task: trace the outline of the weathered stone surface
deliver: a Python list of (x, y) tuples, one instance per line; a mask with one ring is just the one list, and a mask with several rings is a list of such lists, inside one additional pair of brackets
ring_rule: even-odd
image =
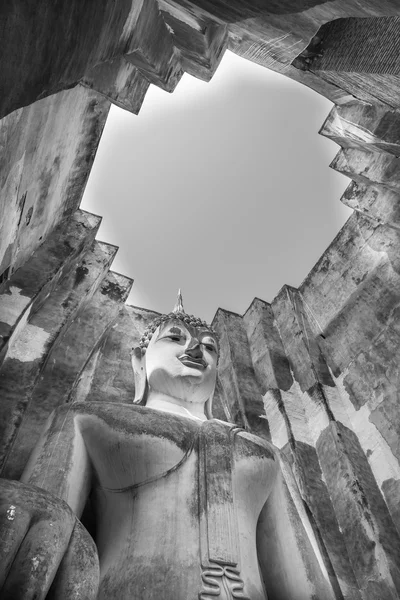
[[(338, 19), (326, 24), (319, 32), (323, 49), (323, 53), (315, 58), (312, 64), (315, 70), (330, 70), (338, 72), (344, 71), (351, 73), (386, 73), (394, 75), (400, 75), (400, 65), (398, 61), (400, 22), (398, 14), (391, 16), (359, 19), (355, 18), (347, 19)], [(382, 36), (385, 36), (385, 44), (382, 48)]]
[(189, 74), (206, 81), (211, 79), (223, 55), (228, 43), (228, 34), (226, 26), (211, 18), (207, 18), (194, 14), (189, 15), (183, 8), (175, 5), (167, 0), (161, 0), (159, 3), (163, 17), (173, 37), (174, 43), (180, 53), (182, 68)]
[[(143, 375), (135, 371), (144, 380), (148, 394), (144, 399), (146, 406), (107, 402), (83, 402), (61, 407), (52, 413), (42, 437), (23, 475), (23, 481), (47, 491), (68, 503), (73, 512), (80, 516), (89, 493), (96, 511), (100, 566), (111, 565), (111, 569), (102, 569), (98, 582), (99, 596), (110, 593), (126, 599), (144, 592), (149, 600), (154, 600), (162, 594), (168, 599), (207, 595), (210, 585), (208, 577), (216, 562), (219, 567), (213, 577), (226, 578), (215, 586), (224, 589), (248, 590), (254, 598), (265, 598), (257, 561), (256, 528), (261, 509), (265, 506), (264, 514), (270, 526), (278, 522), (283, 525), (278, 535), (273, 531), (270, 537), (282, 550), (279, 555), (270, 555), (265, 575), (275, 573), (274, 581), (277, 588), (279, 579), (293, 587), (288, 568), (294, 557), (299, 568), (296, 579), (300, 600), (312, 600), (314, 593), (328, 599), (334, 598), (323, 577), (324, 573), (299, 521), (295, 523), (293, 507), (287, 512), (290, 499), (279, 493), (278, 480), (279, 468), (276, 453), (270, 444), (232, 425), (212, 419), (187, 417), (197, 404), (203, 408), (214, 387), (218, 357), (217, 344), (212, 332), (207, 332), (208, 342), (198, 343), (204, 334), (204, 328), (191, 327), (177, 316), (166, 321), (162, 330), (157, 330), (148, 342), (145, 352), (135, 353), (133, 359), (141, 362)], [(188, 369), (200, 372), (198, 385), (186, 387)], [(191, 366), (201, 357), (207, 366), (203, 369)], [(72, 569), (68, 556), (61, 547), (62, 559)], [(167, 385), (159, 387), (161, 371)], [(23, 573), (28, 581), (34, 578), (28, 570)], [(183, 363), (177, 374), (176, 357)], [(282, 546), (284, 531), (291, 535)], [(277, 510), (281, 510), (282, 520), (274, 518)], [(285, 569), (281, 569), (280, 555), (284, 556)], [(267, 502), (269, 496), (274, 496), (274, 503)], [(129, 530), (133, 535), (119, 534)], [(34, 560), (27, 548), (28, 559)]]
[(116, 105), (135, 114), (138, 114), (149, 86), (149, 82), (137, 68), (123, 57), (117, 57), (93, 67), (85, 74), (80, 83), (98, 92)]
[(32, 254), (31, 258), (0, 286), (0, 357), (4, 356), (7, 344), (12, 343), (13, 336), (18, 334), (18, 329), (23, 326), (31, 313), (36, 312), (70, 267), (92, 244), (101, 221), (100, 217), (78, 210), (71, 218), (63, 221), (37, 250)]
[[(231, 35), (229, 39), (229, 49), (238, 55), (255, 63), (286, 76), (293, 80), (298, 82), (321, 94), (331, 101), (339, 105), (343, 103), (354, 101), (355, 99), (353, 95), (334, 84), (322, 79), (310, 71), (299, 69), (295, 60), (289, 64), (281, 63), (273, 57), (275, 56), (268, 45), (265, 49), (263, 41), (246, 36), (242, 36)], [(284, 33), (281, 37), (284, 38)]]
[[(296, 14), (291, 13), (291, 5), (280, 2), (273, 5), (269, 4), (265, 12), (260, 10), (258, 17), (254, 11), (253, 18), (233, 20), (230, 25), (230, 49), (242, 56), (266, 67), (284, 74), (312, 88), (338, 104), (350, 101), (355, 96), (364, 98), (359, 92), (358, 79), (355, 75), (350, 84), (344, 79), (339, 79), (337, 73), (330, 73), (328, 78), (325, 73), (318, 72), (316, 76), (308, 63), (315, 53), (307, 48), (305, 52), (307, 63), (298, 59), (314, 35), (319, 44), (321, 37), (319, 30), (320, 26), (335, 19), (331, 11), (339, 9), (341, 17), (368, 17), (373, 11), (373, 16), (398, 15), (396, 4), (389, 2), (378, 6), (365, 3), (362, 6), (351, 2), (336, 4), (321, 2), (307, 2), (307, 7), (296, 5)], [(337, 27), (332, 38), (339, 50), (346, 46), (346, 32), (344, 28)], [(383, 75), (385, 92), (392, 83), (390, 76)], [(374, 75), (376, 79), (376, 86), (379, 90), (379, 75)], [(390, 98), (396, 101), (395, 94), (391, 94)], [(342, 19), (346, 22), (357, 19)], [(364, 87), (371, 88), (368, 82)], [(364, 22), (365, 18), (357, 20)]]
[(269, 389), (263, 397), (264, 407), (265, 412), (268, 422), (271, 437), (271, 441), (277, 448), (282, 449), (288, 444), (294, 445), (294, 438), (291, 426), (282, 397), (282, 392), (278, 389)]
[[(310, 523), (314, 528), (322, 548), (332, 585), (338, 595), (347, 598), (361, 598), (347, 551), (324, 480), (319, 462), (319, 458), (314, 446), (333, 418), (329, 404), (334, 397), (339, 402), (339, 392), (336, 387), (314, 338), (314, 333), (310, 323), (311, 314), (306, 312), (298, 291), (290, 288), (285, 288), (273, 303), (274, 313), (270, 312), (270, 317), (275, 313), (277, 326), (282, 337), (280, 345), (283, 365), (284, 348), (297, 382), (293, 383), (286, 389), (270, 389), (265, 395), (264, 400), (273, 442), (285, 451), (292, 468), (303, 499), (308, 508)], [(265, 332), (264, 344), (258, 342), (261, 347), (272, 346)], [(258, 321), (259, 335), (263, 333)], [(249, 343), (255, 337), (253, 332)], [(268, 363), (264, 372), (268, 373)], [(266, 367), (261, 363), (261, 369)]]
[(319, 71), (315, 73), (328, 82), (343, 90), (351, 90), (354, 97), (367, 103), (378, 104), (382, 103), (389, 108), (399, 109), (399, 102), (400, 76), (386, 74), (384, 75), (372, 73), (365, 75), (361, 75), (358, 73), (340, 73)]
[(394, 191), (399, 192), (400, 188), (399, 173), (400, 175), (400, 158), (384, 152), (379, 153), (351, 148), (346, 148), (338, 153), (330, 166), (334, 169), (360, 183), (370, 183), (381, 184)]
[[(354, 392), (348, 385), (347, 380), (354, 363), (353, 363), (335, 381), (339, 394), (329, 394), (328, 400), (334, 419), (355, 434), (367, 459), (379, 489), (383, 492), (384, 482), (390, 480), (396, 480), (400, 478), (400, 465), (398, 459), (394, 456), (393, 451), (387, 441), (386, 436), (385, 426), (381, 429), (374, 424), (373, 419), (374, 409), (383, 399), (376, 400), (371, 394), (367, 393), (367, 401), (357, 405)], [(360, 378), (366, 377), (363, 372), (358, 374)], [(392, 428), (387, 422), (386, 427)]]
[[(400, 301), (399, 294), (399, 273), (393, 267), (391, 258), (383, 251), (381, 261), (377, 267), (364, 281), (360, 282), (357, 290), (345, 306), (324, 330), (324, 339), (320, 339), (320, 344), (324, 351), (325, 356), (332, 370), (337, 374), (349, 365), (360, 352), (367, 350), (389, 325), (393, 315), (397, 310)], [(396, 251), (397, 245), (393, 244), (391, 251)], [(394, 263), (398, 262), (395, 256)], [(342, 346), (344, 339), (346, 344)]]
[[(37, 487), (25, 485), (21, 483), (2, 479), (0, 483), (1, 489), (1, 517), (0, 521), (1, 539), (9, 542), (1, 545), (0, 580), (2, 596), (4, 600), (33, 597), (38, 598), (76, 598), (82, 594), (88, 600), (94, 600), (94, 592), (99, 569), (97, 553), (93, 541), (79, 522), (67, 503)], [(52, 581), (65, 552), (73, 556), (72, 562), (85, 572), (84, 582), (76, 573), (63, 574), (68, 594), (64, 595), (60, 589), (57, 580), (52, 587)], [(51, 586), (51, 591), (46, 595)]]
[[(236, 53), (282, 73), (322, 93), (337, 103), (321, 131), (344, 148), (331, 165), (354, 179), (342, 199), (359, 213), (352, 216), (297, 292), (287, 287), (270, 306), (256, 299), (243, 318), (221, 310), (216, 317), (222, 332), (221, 378), (215, 396), (215, 417), (242, 423), (267, 436), (287, 455), (285, 482), (297, 509), (289, 514), (293, 532), (307, 531), (307, 544), (296, 546), (298, 571), (311, 597), (316, 589), (303, 566), (312, 564), (307, 548), (316, 548), (337, 597), (377, 600), (398, 597), (398, 544), (394, 524), (398, 524), (400, 437), (398, 402), (400, 353), (399, 346), (400, 267), (398, 158), (400, 147), (398, 106), (399, 102), (399, 9), (397, 0), (354, 0), (257, 2), (163, 0), (159, 3), (120, 0), (110, 6), (102, 0), (96, 3), (61, 3), (57, 11), (37, 0), (29, 14), (17, 1), (0, 9), (3, 52), (0, 58), (2, 114), (18, 108), (1, 123), (0, 143), (3, 150), (0, 181), (0, 275), (10, 289), (18, 280), (19, 298), (28, 298), (26, 306), (6, 299), (1, 308), (17, 326), (8, 348), (27, 360), (13, 364), (8, 355), (0, 373), (5, 447), (12, 439), (27, 404), (33, 409), (30, 427), (24, 420), (7, 467), (15, 474), (32, 432), (38, 434), (33, 399), (48, 410), (62, 399), (131, 402), (134, 390), (128, 347), (135, 345), (152, 312), (124, 307), (112, 327), (121, 298), (112, 296), (116, 289), (103, 278), (108, 266), (98, 276), (79, 270), (78, 296), (72, 296), (76, 279), (71, 269), (92, 240), (97, 221), (93, 216), (80, 251), (80, 234), (70, 237), (71, 248), (51, 246), (56, 227), (76, 211), (87, 178), (110, 102), (137, 113), (150, 82), (172, 91), (183, 70), (206, 80), (213, 75), (227, 43)], [(20, 108), (39, 97), (43, 99), (28, 108)], [(292, 581), (284, 583), (297, 595)]]
[[(400, 87), (400, 65), (398, 61), (400, 22), (397, 12), (394, 17), (341, 19), (333, 20), (321, 28), (316, 37), (318, 44), (323, 50), (309, 60), (309, 68), (315, 73), (344, 89), (351, 91), (358, 98), (369, 101), (382, 101), (394, 107), (399, 107), (398, 94)], [(385, 44), (381, 45), (383, 33), (385, 37)]]
[(62, 343), (62, 335), (82, 305), (92, 296), (108, 269), (115, 255), (116, 247), (96, 242), (93, 249), (78, 263), (73, 267), (43, 304), (40, 311), (31, 316), (29, 321), (19, 333), (18, 338), (8, 347), (8, 351), (0, 370), (1, 422), (1, 444), (0, 449), (1, 465), (3, 466), (15, 437), (23, 415), (31, 399), (34, 386), (38, 381), (51, 349)]
[(304, 303), (299, 291), (286, 285), (274, 300), (272, 307), (278, 329), (288, 358), (296, 380), (303, 392), (312, 388), (318, 383), (329, 386), (334, 386), (330, 373), (318, 344), (312, 327), (309, 322), (313, 315)]
[[(302, 499), (290, 468), (284, 456), (281, 455), (279, 463), (282, 476), (275, 486), (268, 501), (269, 510), (274, 506), (281, 516), (277, 521), (268, 517), (268, 507), (265, 506), (260, 516), (257, 528), (257, 544), (260, 549), (259, 556), (261, 570), (264, 574), (265, 587), (269, 598), (276, 600), (287, 600), (292, 598), (298, 600), (311, 600), (315, 598), (328, 599), (342, 597), (335, 583), (331, 581), (327, 570), (323, 562), (318, 542), (313, 531)], [(278, 572), (271, 570), (271, 556), (277, 557), (278, 569), (284, 574), (277, 577)], [(285, 549), (290, 548), (290, 558), (285, 555)], [(354, 600), (359, 597), (353, 596)]]
[(220, 336), (221, 344), (221, 350), (219, 362), (219, 379), (222, 386), (231, 417), (231, 421), (243, 426), (250, 431), (268, 439), (269, 435), (268, 423), (264, 416), (262, 397), (254, 373), (246, 332), (241, 317), (237, 314), (219, 309), (214, 318), (212, 325)]
[(122, 54), (132, 35), (144, 1), (120, 0), (116, 3), (111, 4), (104, 0), (82, 4), (78, 1), (62, 2), (56, 7), (40, 0), (31, 5), (31, 9), (28, 14), (23, 3), (18, 1), (2, 6), (1, 34), (4, 44), (1, 67), (2, 73), (2, 107), (0, 112), (2, 116), (15, 109), (29, 104), (43, 97), (73, 86), (80, 80), (89, 67)]
[(288, 390), (292, 385), (293, 381), (289, 365), (277, 327), (274, 321), (274, 316), (271, 306), (267, 303), (257, 298), (252, 303), (244, 315), (243, 320), (246, 327), (250, 350), (253, 364), (256, 376), (261, 388), (262, 396), (267, 390), (277, 388), (283, 390)]
[(321, 468), (316, 450), (313, 446), (296, 440), (294, 452), (285, 452), (294, 470), (302, 497), (308, 508), (314, 527), (328, 559), (326, 563), (331, 566), (330, 573), (331, 582), (338, 595), (342, 594), (344, 598), (354, 599), (362, 597), (358, 589), (358, 585), (349, 559), (349, 555), (335, 513)]
[(63, 333), (61, 344), (54, 343), (49, 352), (39, 378), (33, 390), (14, 444), (14, 450), (3, 468), (3, 476), (13, 479), (19, 479), (29, 456), (52, 410), (69, 401), (80, 376), (92, 354), (102, 341), (114, 324), (131, 288), (132, 280), (122, 276), (109, 272), (92, 298), (81, 307)]
[(399, 192), (386, 188), (381, 185), (372, 185), (353, 181), (346, 190), (341, 199), (342, 202), (351, 208), (380, 224), (387, 224), (400, 230), (400, 196)]
[[(368, 0), (361, 6), (352, 0), (345, 4), (342, 0), (334, 0), (332, 7), (324, 0), (302, 0), (294, 4), (292, 0), (273, 0), (267, 6), (260, 0), (235, 0), (231, 3), (227, 0), (197, 0), (193, 5), (204, 13), (208, 13), (229, 23), (235, 23), (243, 21), (253, 21), (253, 28), (257, 28), (256, 18), (285, 22), (285, 18), (296, 20), (300, 13), (301, 17), (298, 29), (304, 28), (308, 20), (323, 23), (332, 20), (332, 12), (344, 17), (367, 16), (371, 14), (374, 16), (387, 15), (397, 16), (397, 6), (394, 0), (386, 0), (378, 5), (374, 0)], [(185, 0), (173, 0), (174, 3), (185, 6)]]
[(3, 149), (0, 158), (0, 274), (7, 268), (11, 268), (11, 272), (24, 264), (36, 249), (63, 219), (70, 216), (78, 209), (109, 108), (110, 103), (94, 92), (80, 86), (38, 102), (11, 115), (0, 122), (0, 144)]
[(374, 407), (382, 402), (389, 403), (397, 403), (400, 378), (399, 362), (400, 358), (400, 337), (399, 324), (400, 308), (399, 303), (392, 312), (388, 322), (369, 346), (362, 349), (344, 373), (344, 384), (357, 410), (367, 402)]
[(217, 377), (216, 386), (215, 390), (212, 405), (212, 412), (213, 418), (219, 419), (223, 421), (231, 422), (231, 416), (227, 399), (224, 394), (223, 388), (220, 380), (218, 374)]
[(392, 478), (384, 481), (382, 487), (383, 494), (389, 510), (393, 521), (396, 527), (398, 532), (400, 533), (400, 481)]
[(155, 84), (170, 92), (175, 88), (183, 73), (178, 54), (174, 46), (171, 34), (165, 23), (161, 14), (156, 0), (146, 0), (142, 6), (136, 25), (134, 34), (124, 52), (125, 58), (136, 66), (150, 82)]
[(344, 537), (350, 560), (362, 595), (367, 598), (396, 598), (400, 583), (397, 557), (400, 549), (400, 539), (393, 525), (386, 505), (381, 495), (364, 454), (354, 433), (340, 424), (332, 423), (319, 439), (317, 447), (326, 483), (334, 506), (340, 529)]
[[(104, 0), (96, 3), (62, 2), (57, 12), (41, 0), (36, 0), (29, 15), (21, 9), (19, 1), (6, 5), (2, 10), (1, 31), (4, 49), (1, 65), (2, 78), (2, 116), (42, 97), (73, 86), (94, 66), (121, 56), (135, 44), (142, 55), (146, 55), (146, 37), (157, 37), (156, 46), (165, 35), (159, 30), (148, 31), (147, 11), (152, 10), (156, 3), (139, 0), (120, 0), (111, 6)], [(294, 6), (292, 0), (270, 2), (267, 8), (262, 2), (219, 2), (199, 1), (192, 3), (167, 0), (174, 10), (182, 8), (191, 18), (212, 19), (222, 25), (230, 24), (235, 28), (234, 35), (242, 37), (245, 45), (250, 32), (253, 37), (255, 45), (267, 47), (276, 54), (282, 44), (285, 55), (278, 56), (281, 63), (288, 63), (300, 53), (325, 22), (343, 17), (372, 17), (398, 14), (397, 0), (388, 0), (378, 3), (374, 0), (365, 1), (362, 6), (354, 0), (345, 3), (341, 0), (330, 2), (323, 0), (306, 0)], [(277, 36), (270, 36), (270, 26), (282, 30), (282, 40), (277, 41)], [(333, 35), (334, 42), (340, 46), (343, 37), (340, 30)], [(18, 38), (13, 34), (18, 31)]]
[(397, 395), (392, 395), (385, 398), (371, 413), (370, 420), (377, 428), (389, 446), (394, 456), (400, 461), (400, 425), (398, 415), (398, 388), (397, 391)]
[(156, 312), (129, 306), (124, 306), (119, 313), (115, 326), (107, 333), (98, 351), (94, 354), (92, 359), (80, 376), (80, 381), (76, 389), (72, 391), (71, 399), (75, 401), (85, 400), (90, 401), (118, 402), (133, 403), (135, 392), (133, 374), (131, 362), (131, 350), (136, 347), (148, 323), (158, 316)]
[(344, 148), (355, 147), (366, 150), (383, 151), (398, 156), (400, 155), (400, 112), (389, 110), (384, 106), (367, 104), (358, 102), (352, 102), (332, 109), (319, 133), (331, 139)]
[[(383, 259), (383, 255), (375, 249), (375, 245), (371, 241), (378, 227), (376, 223), (360, 214), (353, 214), (301, 285), (300, 290), (305, 302), (319, 327), (321, 334), (326, 336), (326, 327), (344, 308), (354, 295), (358, 288), (378, 266)], [(381, 237), (378, 232), (377, 239)]]

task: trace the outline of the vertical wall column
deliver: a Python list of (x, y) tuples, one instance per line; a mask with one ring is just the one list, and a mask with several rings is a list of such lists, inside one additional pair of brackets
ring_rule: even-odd
[(250, 431), (268, 439), (269, 439), (268, 423), (266, 419), (260, 390), (255, 375), (250, 353), (247, 336), (242, 317), (239, 315), (225, 310), (219, 309), (213, 321), (213, 325), (220, 337), (219, 380), (221, 384), (225, 406), (229, 420), (243, 426)]
[[(35, 387), (39, 383), (48, 360), (50, 351), (57, 345), (62, 343), (63, 336), (70, 324), (76, 317), (82, 307), (93, 295), (107, 273), (116, 252), (116, 247), (95, 241), (78, 263), (72, 264), (70, 269), (42, 305), (38, 311), (31, 315), (8, 348), (7, 354), (0, 369), (0, 390), (2, 417), (1, 422), (1, 437), (2, 441), (0, 453), (3, 468), (15, 440), (22, 419), (28, 407), (31, 403)], [(35, 436), (41, 433), (34, 428)]]
[(336, 598), (361, 598), (357, 589), (357, 585), (324, 478), (315, 446), (318, 436), (329, 424), (331, 418), (326, 399), (326, 389), (330, 394), (334, 383), (315, 343), (307, 322), (307, 316), (303, 311), (297, 289), (284, 287), (272, 306), (256, 298), (244, 316), (247, 328), (251, 352), (257, 376), (262, 388), (266, 415), (268, 419), (272, 441), (281, 451), (288, 464), (286, 471), (286, 481), (294, 498), (298, 487), (301, 505), (299, 510), (304, 526), (313, 528)]
[[(299, 292), (286, 286), (274, 301), (272, 308), (295, 383), (290, 395), (286, 391), (282, 395), (283, 404), (293, 435), (293, 467), (301, 492), (314, 520), (344, 598), (356, 597), (373, 598), (378, 589), (381, 598), (398, 598), (398, 569), (395, 556), (400, 541), (394, 527), (388, 528), (390, 516), (376, 483), (367, 459), (357, 437), (353, 432), (341, 395), (330, 373), (316, 339), (318, 326)], [(335, 405), (335, 416), (331, 410)]]

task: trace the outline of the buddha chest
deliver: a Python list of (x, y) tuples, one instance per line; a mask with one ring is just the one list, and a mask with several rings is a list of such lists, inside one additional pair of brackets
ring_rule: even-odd
[(276, 466), (272, 449), (267, 443), (229, 424), (214, 420), (201, 423), (182, 417), (140, 407), (103, 406), (95, 413), (79, 416), (78, 424), (93, 465), (98, 547), (102, 573), (101, 577), (100, 598), (116, 595), (120, 598), (161, 598), (179, 600), (242, 597), (231, 593), (252, 588), (251, 600), (265, 598), (259, 575), (255, 542), (255, 533), (258, 516), (275, 478)]

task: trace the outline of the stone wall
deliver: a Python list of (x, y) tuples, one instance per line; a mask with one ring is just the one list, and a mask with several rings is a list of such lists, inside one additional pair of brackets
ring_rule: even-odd
[(129, 354), (154, 312), (124, 305), (132, 282), (109, 269), (117, 248), (94, 239), (101, 219), (78, 209), (111, 102), (137, 114), (150, 83), (172, 92), (184, 71), (207, 81), (212, 77), (226, 48), (315, 89), (336, 103), (319, 133), (333, 139), (341, 148), (331, 166), (351, 179), (341, 200), (355, 211), (298, 290), (285, 286), (270, 304), (256, 298), (243, 316), (219, 309), (213, 321), (222, 341), (214, 414), (270, 440), (280, 449), (287, 488), (293, 499), (293, 518), (301, 522), (325, 567), (332, 593), (337, 599), (380, 600), (400, 598), (400, 421), (398, 409), (400, 374), (400, 245), (399, 172), (400, 138), (398, 36), (400, 19), (397, 0), (334, 0), (270, 1), (267, 10), (260, 1), (193, 0), (62, 2), (56, 15), (49, 3), (35, 1), (30, 16), (16, 0), (1, 9), (2, 55), (0, 210), (0, 458), (3, 477), (18, 478), (50, 410), (64, 403), (89, 400), (130, 402), (134, 393)]

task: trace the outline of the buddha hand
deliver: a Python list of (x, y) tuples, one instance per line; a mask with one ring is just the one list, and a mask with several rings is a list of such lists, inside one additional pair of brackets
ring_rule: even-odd
[(40, 600), (44, 598), (62, 600), (73, 598), (77, 600), (90, 600), (96, 598), (99, 574), (97, 550), (92, 539), (70, 508), (65, 502), (38, 487), (24, 484), (20, 482), (0, 479), (0, 597), (4, 600)]

